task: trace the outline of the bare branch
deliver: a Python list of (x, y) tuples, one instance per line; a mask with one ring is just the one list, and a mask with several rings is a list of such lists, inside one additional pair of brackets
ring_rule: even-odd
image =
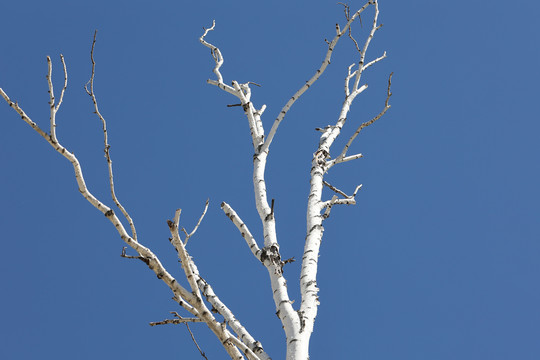
[(140, 255), (136, 256), (127, 255), (126, 249), (128, 248), (123, 246), (122, 251), (120, 256), (123, 258), (132, 259), (137, 259), (142, 261), (146, 263), (148, 260), (141, 256)]
[(372, 28), (364, 44), (363, 48), (360, 52), (360, 59), (356, 76), (354, 84), (354, 89), (358, 89), (362, 73), (364, 69), (364, 61), (368, 47), (375, 33), (383, 25), (377, 26), (377, 22), (379, 13), (378, 2), (376, 1), (369, 1), (375, 6), (375, 13), (373, 19), (373, 23)]
[(339, 4), (343, 6), (344, 6), (344, 11), (346, 19), (347, 20), (351, 19), (350, 18), (350, 7), (345, 3), (339, 2), (336, 4)]
[(260, 257), (256, 255), (263, 263), (267, 269), (271, 280), (272, 291), (277, 313), (285, 329), (292, 329), (299, 326), (299, 322), (289, 299), (285, 280), (283, 276), (281, 259), (277, 240), (274, 215), (268, 203), (264, 172), (268, 152), (259, 151), (264, 141), (264, 131), (261, 119), (261, 115), (265, 108), (264, 104), (258, 112), (251, 101), (251, 91), (248, 83), (240, 84), (236, 81), (232, 81), (232, 88), (212, 79), (209, 83), (215, 85), (239, 98), (248, 120), (255, 152), (254, 158), (253, 179), (257, 211), (263, 225), (264, 243), (264, 249), (252, 246), (256, 242), (248, 243), (255, 254), (260, 253)]
[(227, 217), (231, 220), (240, 232), (255, 257), (260, 261), (260, 257), (261, 251), (256, 241), (247, 226), (233, 209), (226, 202), (222, 202), (221, 207), (225, 213)]
[(60, 55), (61, 61), (63, 66), (64, 74), (64, 85), (62, 89), (60, 97), (57, 105), (55, 105), (55, 100), (53, 84), (52, 79), (52, 63), (51, 58), (47, 55), (48, 72), (46, 76), (48, 82), (49, 94), (50, 98), (49, 102), (50, 110), (50, 135), (53, 142), (57, 142), (56, 131), (56, 114), (63, 100), (64, 93), (67, 86), (67, 71), (65, 61), (63, 55)]
[[(184, 245), (180, 238), (179, 233), (178, 223), (169, 220), (167, 221), (172, 237), (172, 243), (177, 251), (184, 271), (189, 284), (191, 288), (192, 292), (195, 297), (195, 303), (201, 304), (202, 302), (201, 296), (197, 284), (197, 279), (194, 275), (191, 265), (191, 260), (189, 255), (186, 250)], [(181, 209), (178, 209), (175, 214), (175, 220), (180, 218), (179, 217)], [(198, 307), (194, 305), (196, 308)]]
[(21, 116), (22, 120), (23, 120), (33, 128), (38, 134), (44, 138), (54, 147), (54, 146), (49, 140), (49, 135), (45, 132), (34, 122), (33, 122), (18, 104), (18, 103), (12, 101), (8, 96), (3, 90), (4, 89), (0, 88), (0, 94), (5, 100), (11, 108), (12, 108)]
[(328, 163), (329, 167), (330, 167), (336, 164), (356, 159), (362, 157), (361, 154), (345, 157), (346, 154), (350, 146), (362, 129), (372, 124), (383, 116), (390, 107), (389, 100), (392, 94), (391, 91), (391, 80), (394, 73), (391, 73), (388, 80), (387, 95), (384, 108), (380, 113), (370, 120), (361, 124), (350, 138), (340, 154), (340, 155), (333, 160)]
[(182, 210), (182, 208), (181, 210), (180, 208), (175, 211), (175, 215), (173, 219), (174, 223), (178, 228), (179, 225), (179, 221)]
[(189, 326), (188, 322), (186, 322), (184, 323), (192, 339), (192, 340), (196, 346), (200, 353), (202, 357), (208, 360), (208, 359), (205, 354), (206, 353), (202, 351), (197, 342), (195, 339), (195, 338), (189, 327)]
[(48, 91), (50, 99), (49, 101), (50, 113), (50, 129), (51, 139), (55, 142), (57, 141), (56, 136), (56, 124), (55, 120), (56, 110), (55, 103), (54, 90), (52, 80), (52, 64), (50, 56), (47, 56), (48, 72), (46, 76), (48, 84)]
[(353, 37), (352, 32), (352, 26), (349, 27), (348, 35), (350, 39), (351, 39), (355, 46), (357, 51), (359, 52), (361, 51), (358, 44), (357, 40)]
[(350, 80), (356, 73), (356, 71), (352, 72), (351, 71), (355, 64), (353, 62), (348, 68), (348, 74), (346, 78), (345, 79), (345, 95), (347, 98), (350, 94), (350, 91), (349, 86)]
[(310, 86), (318, 80), (330, 63), (333, 50), (341, 36), (345, 34), (353, 21), (371, 4), (371, 0), (370, 0), (352, 16), (349, 18), (342, 31), (337, 24), (337, 33), (333, 40), (328, 45), (328, 49), (321, 65), (316, 71), (314, 75), (293, 95), (281, 110), (273, 124), (262, 147), (258, 152), (263, 152), (267, 151), (274, 137), (278, 127), (291, 107)]
[(206, 300), (211, 304), (213, 308), (212, 311), (216, 312), (223, 316), (226, 322), (237, 335), (239, 339), (249, 347), (252, 351), (256, 353), (261, 360), (270, 360), (270, 357), (264, 351), (261, 343), (255, 340), (225, 304), (218, 297), (209, 283), (200, 276), (198, 269), (195, 263), (192, 263), (193, 272), (196, 276), (198, 278), (197, 283)]
[(188, 240), (192, 237), (197, 230), (203, 219), (208, 209), (209, 203), (209, 199), (207, 199), (205, 205), (205, 207), (202, 214), (193, 230), (189, 234), (183, 229), (186, 235), (186, 237), (184, 241), (184, 245), (187, 245)]
[[(97, 30), (95, 30), (92, 43), (90, 55), (91, 58), (92, 68), (91, 76), (90, 80), (86, 83), (84, 87), (87, 94), (91, 96), (93, 92), (93, 80), (95, 73), (95, 63), (93, 55), (94, 51), (95, 43), (96, 45)], [(90, 85), (90, 89), (89, 90), (88, 85)]]
[(190, 322), (201, 322), (203, 321), (199, 318), (185, 318), (179, 315), (177, 312), (171, 311), (170, 313), (174, 315), (176, 317), (173, 319), (166, 319), (161, 321), (155, 322), (150, 322), (149, 325), (152, 326), (160, 325), (173, 324), (180, 324)]
[(336, 188), (330, 184), (326, 181), (323, 180), (323, 184), (329, 188), (333, 191), (340, 195), (342, 195), (344, 197), (348, 197), (344, 192)]
[(334, 195), (330, 201), (325, 204), (323, 208), (326, 207), (326, 209), (323, 215), (323, 218), (327, 219), (330, 215), (330, 212), (332, 207), (336, 201), (337, 201), (338, 197), (337, 195)]
[(152, 326), (160, 325), (173, 324), (181, 324), (189, 322), (202, 322), (202, 320), (198, 318), (182, 318), (178, 319), (166, 319), (161, 321), (155, 322), (150, 322), (149, 325)]
[[(191, 288), (196, 301), (190, 303), (197, 309), (198, 317), (202, 318), (205, 323), (219, 336), (223, 343), (232, 336), (227, 330), (222, 328), (203, 302), (201, 296), (201, 290), (209, 302), (226, 318), (233, 322), (236, 330), (253, 343), (256, 343), (245, 329), (223, 303), (217, 297), (208, 283), (201, 277), (195, 264), (187, 252), (184, 245), (179, 236), (178, 229), (181, 210), (179, 208), (175, 213), (174, 222), (169, 220), (168, 223), (172, 236), (171, 240), (177, 251), (183, 268)], [(207, 202), (203, 215), (191, 235), (194, 233), (206, 211), (209, 202)], [(233, 341), (233, 345), (238, 347), (238, 343)], [(231, 355), (232, 350), (226, 347)], [(245, 349), (241, 349), (243, 353), (247, 353)], [(261, 346), (260, 351), (264, 354)], [(259, 359), (257, 356), (253, 359)], [(244, 348), (247, 346), (242, 344)]]
[(383, 55), (379, 57), (374, 60), (373, 60), (367, 64), (363, 66), (363, 70), (365, 70), (376, 63), (387, 57), (386, 52), (385, 50), (383, 54)]
[(127, 211), (116, 196), (114, 182), (114, 176), (110, 151), (110, 145), (108, 142), (108, 136), (106, 120), (99, 111), (97, 100), (94, 91), (95, 64), (94, 55), (94, 50), (96, 42), (97, 30), (95, 30), (90, 54), (92, 66), (91, 76), (89, 81), (85, 86), (86, 93), (91, 97), (94, 107), (94, 113), (98, 116), (102, 123), (102, 129), (104, 137), (104, 151), (108, 167), (110, 191), (113, 200), (115, 204), (120, 210), (128, 222), (131, 230), (132, 238), (136, 241), (138, 241), (135, 225), (133, 220)]
[(64, 85), (61, 91), (60, 97), (57, 105), (55, 110), (58, 111), (59, 108), (63, 101), (64, 94), (67, 87), (68, 76), (65, 62), (64, 57), (61, 53), (60, 56), (61, 62), (63, 66), (64, 78)]
[(211, 50), (211, 53), (216, 63), (213, 71), (217, 77), (219, 84), (223, 84), (223, 78), (219, 70), (222, 65), (224, 60), (219, 49), (213, 45), (204, 40), (209, 31), (213, 31), (215, 27), (215, 20), (213, 20), (213, 25), (209, 28), (204, 28), (204, 34), (200, 38), (200, 42)]
[(181, 211), (179, 208), (175, 213), (174, 222), (170, 220), (167, 221), (172, 237), (171, 241), (177, 251), (184, 271), (191, 288), (191, 300), (188, 302), (198, 311), (194, 314), (203, 320), (207, 325), (216, 335), (220, 339), (226, 350), (231, 358), (236, 359), (242, 358), (236, 346), (227, 343), (227, 339), (231, 336), (227, 330), (222, 328), (211, 312), (206, 306), (202, 299), (199, 283), (202, 279), (199, 275), (197, 268), (195, 264), (187, 252), (183, 243), (180, 238), (178, 231), (178, 224)]
[[(264, 139), (264, 131), (260, 117), (263, 111), (256, 111), (250, 100), (251, 96), (251, 90), (249, 86), (251, 84), (256, 86), (260, 86), (259, 84), (252, 82), (248, 82), (244, 84), (240, 84), (234, 80), (232, 82), (232, 87), (223, 82), (223, 77), (219, 70), (224, 61), (221, 51), (215, 46), (207, 42), (205, 38), (209, 31), (214, 30), (215, 24), (215, 19), (211, 28), (205, 29), (204, 33), (200, 38), (200, 42), (205, 46), (211, 49), (211, 53), (216, 64), (213, 70), (219, 80), (207, 80), (208, 83), (217, 86), (221, 89), (239, 98), (241, 102), (240, 104), (243, 108), (248, 120), (252, 138), (253, 145), (256, 150), (262, 144)], [(227, 107), (238, 106), (236, 103)]]
[[(360, 190), (362, 186), (362, 184), (358, 185), (351, 196), (346, 195), (344, 192), (338, 189), (327, 182), (323, 180), (323, 184), (329, 188), (333, 191), (340, 195), (341, 195), (346, 199), (340, 199), (343, 200), (347, 200), (354, 199), (359, 189)], [(334, 201), (334, 203), (338, 203), (338, 201)], [(327, 202), (325, 203), (329, 203), (331, 202)]]
[(336, 188), (325, 181), (322, 183), (338, 194), (343, 196), (345, 199), (339, 199), (337, 195), (334, 195), (331, 200), (322, 203), (321, 206), (323, 209), (326, 208), (325, 213), (324, 211), (323, 218), (325, 219), (329, 217), (332, 206), (337, 205), (356, 205), (355, 197), (358, 191), (362, 186), (361, 184), (357, 186), (351, 196), (346, 195), (344, 192)]
[[(199, 316), (199, 313), (197, 309), (190, 304), (187, 300), (176, 294), (172, 297), (172, 300), (176, 302), (186, 310), (193, 315), (197, 316), (197, 317), (202, 319), (203, 318)], [(205, 321), (204, 319), (201, 321)]]
[(235, 337), (231, 335), (227, 340), (229, 340), (234, 346), (238, 347), (241, 352), (245, 354), (250, 360), (257, 360), (261, 358), (257, 355), (248, 347), (245, 344)]
[[(360, 57), (356, 70), (353, 70), (354, 64), (348, 67), (344, 88), (345, 96), (338, 118), (335, 125), (325, 127), (320, 138), (318, 147), (313, 156), (310, 174), (310, 190), (308, 198), (307, 215), (307, 231), (301, 268), (300, 283), (300, 289), (302, 296), (300, 307), (298, 313), (301, 323), (301, 331), (310, 334), (313, 330), (314, 322), (317, 314), (318, 306), (317, 266), (319, 258), (320, 248), (324, 230), (323, 222), (330, 214), (331, 210), (334, 205), (356, 204), (354, 197), (359, 188), (358, 186), (351, 198), (335, 187), (331, 187), (337, 194), (327, 201), (321, 201), (324, 184), (324, 176), (331, 166), (336, 163), (337, 159), (329, 161), (331, 146), (340, 134), (342, 129), (346, 122), (348, 113), (355, 98), (367, 88), (367, 84), (359, 85), (360, 77), (364, 68), (364, 60), (366, 51), (374, 34), (377, 29), (378, 5), (376, 0), (370, 0), (365, 6), (374, 5), (375, 9), (373, 20), (373, 26), (361, 50), (351, 33), (351, 39), (359, 51)], [(362, 157), (361, 153), (345, 158), (349, 160)], [(344, 154), (338, 161), (344, 161)], [(354, 81), (351, 87), (351, 81), (354, 77)], [(340, 200), (339, 195), (345, 197)], [(350, 16), (351, 21), (355, 16)], [(346, 9), (346, 17), (349, 17)], [(359, 15), (361, 11), (354, 14)]]

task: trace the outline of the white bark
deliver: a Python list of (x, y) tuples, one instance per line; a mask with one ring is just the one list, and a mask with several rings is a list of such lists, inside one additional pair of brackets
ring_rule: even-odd
[[(389, 107), (388, 103), (390, 89), (383, 112), (369, 122), (362, 124), (352, 136), (338, 158), (330, 159), (330, 148), (341, 132), (352, 104), (356, 97), (366, 89), (368, 85), (359, 85), (363, 71), (386, 57), (386, 53), (365, 65), (366, 52), (375, 33), (380, 27), (377, 22), (379, 12), (377, 1), (370, 1), (351, 16), (347, 6), (346, 11), (347, 22), (343, 28), (336, 26), (336, 34), (332, 41), (328, 42), (328, 49), (320, 67), (312, 77), (292, 96), (279, 113), (266, 137), (261, 117), (264, 107), (258, 113), (252, 104), (249, 83), (241, 85), (232, 80), (232, 87), (225, 84), (220, 69), (224, 61), (221, 51), (204, 39), (215, 26), (215, 21), (200, 39), (201, 43), (211, 49), (215, 62), (214, 72), (218, 78), (207, 82), (235, 96), (240, 100), (250, 127), (255, 154), (254, 155), (253, 181), (256, 207), (262, 223), (264, 238), (264, 246), (261, 250), (246, 225), (228, 204), (223, 203), (222, 208), (244, 237), (253, 254), (259, 259), (268, 270), (277, 314), (281, 320), (287, 339), (287, 359), (309, 359), (309, 340), (313, 329), (319, 303), (318, 298), (317, 276), (319, 252), (324, 230), (323, 221), (329, 216), (332, 205), (355, 204), (355, 197), (360, 185), (355, 190), (353, 195), (349, 196), (326, 183), (331, 189), (344, 197), (340, 199), (336, 196), (326, 201), (321, 200), (325, 173), (336, 164), (360, 158), (361, 154), (346, 156), (347, 150), (362, 128), (372, 123), (383, 115)], [(283, 262), (280, 256), (273, 209), (268, 203), (264, 172), (270, 146), (280, 124), (291, 107), (320, 77), (330, 63), (332, 53), (339, 39), (348, 32), (359, 53), (359, 59), (356, 70), (352, 71), (354, 64), (349, 67), (345, 82), (345, 98), (336, 124), (325, 128), (317, 149), (312, 160), (310, 183), (310, 190), (307, 207), (307, 232), (302, 261), (300, 284), (302, 298), (300, 308), (295, 310), (288, 295), (285, 279), (282, 270)], [(375, 7), (372, 27), (361, 50), (350, 30), (351, 23), (370, 5)], [(353, 78), (352, 89), (350, 83)]]
[[(220, 69), (225, 61), (220, 49), (206, 41), (206, 37), (215, 27), (215, 23), (200, 36), (200, 42), (210, 49), (215, 63), (213, 71), (217, 79), (207, 82), (238, 98), (246, 116), (253, 146), (253, 181), (255, 202), (263, 232), (262, 244), (257, 241), (246, 224), (228, 203), (223, 202), (220, 206), (239, 231), (253, 254), (267, 268), (277, 315), (281, 321), (286, 336), (287, 360), (307, 360), (309, 356), (309, 343), (319, 306), (317, 279), (318, 261), (324, 230), (323, 221), (328, 218), (334, 205), (356, 205), (355, 197), (361, 185), (357, 186), (350, 196), (324, 180), (325, 175), (334, 165), (361, 158), (363, 154), (347, 155), (348, 150), (362, 129), (382, 117), (389, 108), (391, 74), (388, 83), (387, 96), (383, 110), (372, 119), (359, 125), (337, 157), (331, 158), (330, 153), (331, 147), (345, 126), (350, 109), (356, 97), (367, 89), (367, 84), (360, 85), (363, 72), (386, 57), (386, 53), (365, 64), (366, 53), (374, 34), (382, 25), (377, 25), (379, 12), (377, 0), (371, 0), (351, 15), (348, 6), (345, 6), (346, 22), (343, 28), (336, 24), (336, 34), (331, 41), (327, 41), (328, 47), (321, 65), (312, 77), (290, 98), (280, 111), (266, 135), (262, 118), (266, 105), (257, 110), (251, 99), (251, 83), (240, 84), (236, 81), (226, 84)], [(358, 51), (358, 60), (348, 67), (344, 88), (345, 96), (335, 124), (318, 130), (322, 132), (318, 145), (311, 161), (310, 184), (306, 215), (306, 235), (301, 267), (300, 284), (301, 300), (296, 310), (288, 293), (286, 280), (283, 274), (283, 266), (292, 260), (283, 260), (280, 254), (273, 198), (269, 204), (265, 175), (265, 169), (271, 144), (279, 126), (292, 106), (322, 75), (330, 63), (333, 50), (342, 36), (347, 34)], [(112, 161), (109, 148), (106, 122), (99, 110), (93, 87), (95, 64), (93, 55), (96, 38), (94, 34), (91, 53), (92, 75), (85, 89), (93, 101), (94, 111), (102, 123), (111, 197), (130, 226), (131, 234), (128, 233), (113, 210), (90, 192), (85, 183), (81, 166), (77, 158), (60, 143), (56, 136), (56, 116), (62, 102), (67, 85), (67, 71), (63, 56), (61, 56), (65, 79), (57, 105), (52, 80), (52, 64), (49, 56), (47, 78), (50, 96), (50, 133), (44, 132), (0, 87), (0, 94), (15, 111), (59, 153), (65, 157), (73, 166), (79, 189), (84, 198), (105, 215), (115, 227), (123, 241), (136, 252), (138, 256), (122, 256), (142, 260), (173, 292), (175, 299), (191, 316), (183, 317), (174, 312), (176, 318), (152, 323), (152, 325), (175, 324), (190, 322), (204, 322), (220, 341), (232, 359), (270, 360), (259, 341), (253, 337), (215, 293), (209, 283), (201, 276), (193, 258), (189, 254), (186, 247), (190, 238), (194, 235), (201, 223), (208, 207), (208, 200), (198, 222), (191, 232), (179, 227), (181, 209), (177, 210), (173, 219), (168, 221), (171, 237), (171, 242), (178, 254), (189, 288), (182, 287), (171, 275), (153, 252), (139, 242), (133, 220), (117, 198), (114, 187)], [(373, 21), (366, 39), (361, 48), (352, 34), (351, 25), (371, 5), (374, 9)], [(335, 193), (330, 199), (323, 199), (323, 190), (325, 186)], [(224, 320), (217, 320), (212, 311), (217, 312)], [(180, 230), (184, 233), (184, 240), (180, 235)]]

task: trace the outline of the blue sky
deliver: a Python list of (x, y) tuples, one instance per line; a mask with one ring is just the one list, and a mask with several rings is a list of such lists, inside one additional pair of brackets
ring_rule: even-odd
[[(371, 60), (386, 50), (389, 57), (365, 74), (369, 88), (354, 104), (345, 133), (377, 113), (383, 107), (387, 75), (394, 71), (392, 106), (386, 116), (359, 136), (350, 153), (362, 152), (366, 157), (333, 169), (327, 178), (346, 192), (363, 183), (356, 207), (335, 208), (327, 222), (319, 268), (320, 306), (311, 348), (311, 358), (406, 359), (540, 359), (540, 260), (538, 133), (540, 129), (536, 107), (540, 56), (537, 21), (540, 6), (536, 2), (470, 1), (463, 3), (435, 1), (380, 1), (382, 29), (378, 32), (367, 55)], [(98, 29), (95, 89), (108, 124), (118, 195), (135, 219), (141, 241), (154, 250), (172, 272), (181, 276), (166, 224), (179, 206), (183, 209), (181, 225), (193, 227), (208, 197), (211, 202), (208, 214), (188, 249), (214, 290), (275, 359), (284, 358), (284, 336), (272, 302), (266, 270), (255, 261), (240, 235), (218, 207), (222, 200), (232, 204), (259, 240), (261, 236), (251, 185), (252, 150), (248, 127), (240, 108), (227, 108), (235, 99), (207, 83), (213, 65), (209, 50), (197, 42), (203, 28), (216, 19), (216, 30), (207, 37), (225, 54), (224, 80), (260, 83), (252, 98), (256, 106), (268, 105), (263, 121), (267, 130), (281, 107), (320, 64), (336, 22), (343, 22), (342, 8), (333, 1), (129, 2), (19, 1), (0, 13), (4, 36), (0, 46), (0, 85), (37, 122), (47, 128), (48, 115), (45, 55), (53, 56), (57, 90), (62, 80), (58, 55), (65, 54), (70, 82), (57, 122), (59, 139), (80, 158), (90, 190), (110, 204), (100, 126), (83, 87), (90, 75), (89, 50), (94, 29)], [(5, 104), (0, 105), (0, 226), (2, 230), (0, 359), (67, 358), (201, 358), (183, 326), (150, 327), (147, 323), (168, 317), (168, 312), (180, 310), (166, 287), (140, 262), (120, 258), (122, 243), (110, 223), (79, 195), (69, 162), (59, 156)], [(269, 197), (274, 198), (282, 256), (300, 259), (305, 233), (305, 210), (311, 158), (319, 138), (313, 129), (336, 121), (343, 96), (343, 77), (355, 54), (350, 40), (342, 39), (326, 75), (292, 108), (272, 145), (267, 171)], [(213, 359), (227, 356), (215, 338), (202, 324), (191, 326), (203, 350)], [(298, 300), (299, 261), (285, 268), (291, 296)], [(350, 2), (353, 10), (364, 2)]]

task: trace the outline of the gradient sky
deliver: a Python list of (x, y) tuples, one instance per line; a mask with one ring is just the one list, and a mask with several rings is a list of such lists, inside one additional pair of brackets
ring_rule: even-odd
[[(388, 73), (394, 71), (392, 106), (385, 117), (361, 133), (350, 153), (363, 152), (365, 158), (334, 168), (327, 179), (348, 193), (362, 182), (357, 206), (335, 208), (326, 223), (319, 270), (320, 306), (311, 345), (311, 359), (417, 360), (540, 359), (540, 257), (538, 136), (540, 123), (537, 113), (540, 56), (537, 17), (540, 5), (532, 1), (380, 1), (382, 29), (377, 33), (367, 56), (371, 60), (386, 50), (389, 57), (365, 73), (369, 88), (354, 103), (344, 135), (376, 114), (383, 107)], [(191, 229), (210, 197), (209, 213), (188, 247), (202, 275), (275, 360), (284, 358), (284, 337), (271, 296), (266, 270), (254, 259), (240, 235), (218, 207), (223, 200), (231, 204), (261, 241), (261, 230), (255, 210), (251, 180), (252, 152), (249, 130), (241, 108), (228, 108), (236, 99), (205, 82), (213, 77), (211, 52), (197, 42), (203, 26), (218, 23), (207, 40), (220, 47), (226, 60), (222, 70), (225, 81), (256, 82), (252, 99), (256, 106), (268, 105), (263, 121), (267, 130), (281, 107), (320, 65), (336, 22), (344, 23), (342, 7), (333, 1), (16, 1), (0, 11), (3, 39), (0, 43), (0, 86), (37, 122), (47, 129), (46, 54), (54, 59), (54, 79), (59, 91), (63, 79), (58, 54), (66, 56), (70, 83), (57, 119), (58, 137), (81, 161), (90, 191), (110, 205), (100, 123), (83, 88), (90, 75), (89, 50), (94, 29), (98, 29), (95, 88), (102, 113), (107, 118), (118, 195), (135, 220), (141, 241), (155, 252), (171, 272), (182, 278), (166, 223), (182, 207), (181, 225)], [(0, 220), (2, 255), (0, 266), (0, 359), (95, 359), (201, 358), (184, 326), (149, 327), (148, 323), (169, 317), (169, 311), (181, 311), (168, 290), (142, 262), (120, 258), (123, 243), (109, 222), (79, 195), (70, 165), (4, 103), (0, 105)], [(351, 42), (343, 38), (324, 77), (292, 108), (272, 145), (267, 170), (269, 197), (276, 199), (275, 211), (282, 257), (300, 259), (305, 233), (305, 211), (311, 158), (320, 135), (312, 129), (336, 122), (343, 95), (343, 78), (356, 53)], [(224, 359), (227, 355), (204, 324), (190, 326), (209, 359)], [(291, 296), (298, 302), (299, 261), (285, 267)], [(364, 39), (371, 11), (354, 27), (358, 39)], [(350, 2), (354, 10), (364, 2)]]

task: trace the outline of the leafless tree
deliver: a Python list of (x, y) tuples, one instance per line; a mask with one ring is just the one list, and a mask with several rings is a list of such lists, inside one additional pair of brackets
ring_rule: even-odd
[[(228, 203), (221, 203), (222, 210), (237, 228), (253, 255), (268, 271), (276, 311), (286, 335), (287, 359), (308, 359), (310, 337), (313, 330), (319, 304), (317, 280), (318, 260), (325, 221), (335, 205), (354, 205), (361, 184), (348, 193), (339, 189), (325, 180), (325, 176), (335, 165), (361, 158), (362, 154), (348, 155), (349, 148), (363, 128), (370, 125), (383, 116), (389, 108), (391, 73), (388, 79), (386, 99), (379, 114), (368, 121), (357, 125), (343, 148), (336, 152), (337, 156), (330, 156), (332, 146), (342, 132), (352, 103), (368, 86), (362, 83), (363, 72), (385, 58), (386, 53), (370, 61), (366, 60), (367, 50), (376, 32), (383, 26), (378, 24), (379, 8), (376, 0), (370, 0), (357, 11), (351, 12), (348, 6), (344, 5), (346, 21), (344, 25), (336, 25), (335, 36), (326, 42), (328, 47), (322, 63), (315, 73), (285, 104), (267, 132), (262, 118), (266, 105), (256, 106), (251, 99), (253, 82), (241, 83), (234, 80), (226, 83), (220, 69), (224, 60), (221, 50), (207, 40), (216, 23), (205, 30), (200, 38), (201, 44), (209, 48), (215, 64), (213, 70), (215, 77), (207, 82), (236, 97), (240, 103), (229, 106), (242, 106), (250, 129), (253, 148), (253, 183), (256, 207), (260, 218), (264, 239), (255, 239), (247, 225)], [(94, 76), (95, 72), (94, 49), (96, 39), (95, 34), (91, 52), (92, 71), (90, 79), (85, 88), (93, 103), (95, 113), (102, 123), (111, 197), (119, 212), (115, 211), (91, 193), (85, 182), (82, 167), (77, 157), (58, 140), (56, 133), (56, 116), (62, 103), (68, 80), (65, 59), (60, 56), (65, 82), (56, 98), (52, 80), (52, 60), (47, 56), (48, 71), (47, 77), (50, 99), (50, 119), (48, 133), (30, 118), (18, 104), (10, 99), (4, 90), (0, 89), (0, 94), (15, 111), (60, 154), (72, 164), (80, 193), (113, 224), (125, 244), (136, 252), (135, 256), (127, 255), (125, 248), (121, 256), (139, 259), (147, 265), (170, 289), (179, 305), (183, 307), (188, 315), (183, 315), (173, 312), (174, 318), (152, 323), (150, 325), (179, 324), (205, 323), (220, 341), (232, 359), (271, 359), (261, 342), (253, 337), (215, 293), (210, 284), (200, 274), (199, 270), (187, 250), (188, 241), (195, 233), (201, 224), (209, 205), (207, 200), (203, 213), (194, 228), (190, 232), (180, 226), (181, 209), (176, 210), (172, 219), (168, 223), (171, 235), (170, 241), (177, 253), (188, 284), (184, 286), (172, 276), (154, 253), (138, 238), (134, 221), (116, 196), (106, 121), (99, 109), (94, 89)], [(281, 258), (274, 212), (274, 200), (269, 200), (266, 192), (265, 168), (273, 139), (291, 107), (323, 74), (330, 63), (334, 48), (342, 37), (348, 37), (357, 51), (357, 57), (345, 72), (344, 89), (344, 99), (334, 124), (315, 129), (322, 132), (311, 161), (310, 189), (307, 201), (307, 216), (305, 245), (302, 257), (301, 272), (299, 281), (301, 297), (296, 308), (290, 298), (282, 266), (294, 260)], [(369, 33), (362, 45), (356, 40), (350, 26), (357, 20), (361, 24), (361, 14), (369, 7), (375, 8), (371, 25), (363, 24)], [(323, 187), (329, 188), (335, 194), (329, 199), (323, 198)], [(129, 230), (122, 223), (119, 217), (124, 217), (129, 225)]]

